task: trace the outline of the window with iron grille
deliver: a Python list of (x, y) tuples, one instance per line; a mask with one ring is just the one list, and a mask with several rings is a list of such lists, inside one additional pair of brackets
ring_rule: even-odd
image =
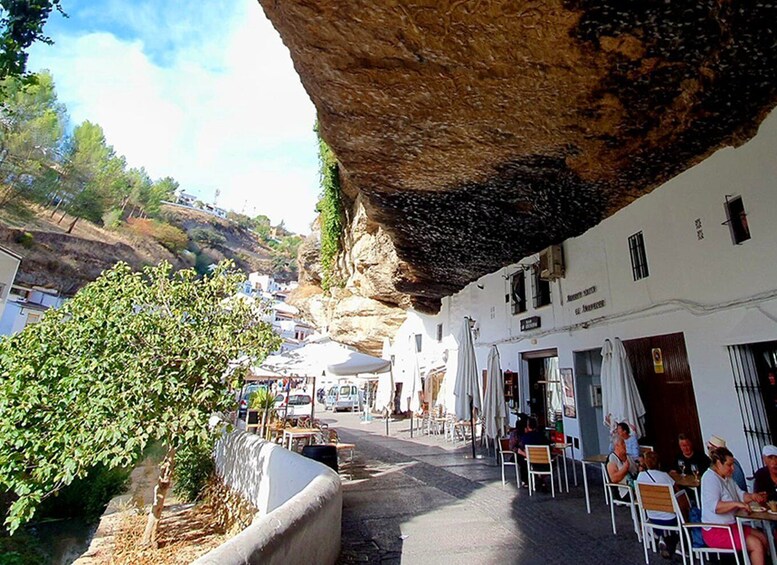
[(647, 261), (643, 235), (641, 231), (628, 238), (630, 256), (631, 260), (633, 279), (635, 281), (645, 278), (649, 276), (648, 266)]
[(510, 296), (512, 313), (513, 315), (525, 312), (527, 308), (526, 303), (526, 299), (525, 278), (523, 270), (520, 270), (511, 276), (511, 292)]
[(749, 457), (752, 469), (761, 468), (762, 446), (773, 443), (774, 433), (777, 429), (777, 342), (762, 343), (733, 346), (728, 347), (732, 369)]
[(539, 263), (532, 266), (532, 279), (533, 301), (534, 308), (538, 308), (547, 305), (551, 304), (550, 282), (540, 277), (541, 271)]
[(436, 333), (436, 338), (437, 342), (442, 342), (443, 332), (443, 324), (437, 324)]
[(730, 199), (727, 195), (725, 204), (725, 208), (727, 219), (726, 224), (728, 224), (733, 243), (738, 245), (745, 241), (750, 239), (751, 237), (742, 198), (741, 195)]

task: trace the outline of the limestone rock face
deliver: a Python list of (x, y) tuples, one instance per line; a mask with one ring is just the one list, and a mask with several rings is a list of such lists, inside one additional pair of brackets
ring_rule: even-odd
[[(355, 277), (352, 283), (379, 297), (402, 293), (422, 310), (436, 310), (440, 299), (478, 277), (585, 230), (719, 148), (747, 140), (777, 101), (777, 3), (709, 0), (694, 2), (624, 2), (620, 0), (433, 0), (259, 0), (289, 49), (304, 85), (318, 110), (320, 129), (341, 164), (350, 201), (365, 208), (367, 231), (392, 241), (389, 265), (378, 274)], [(344, 262), (374, 270), (373, 244), (356, 239), (352, 245), (366, 245), (363, 263), (351, 247)]]

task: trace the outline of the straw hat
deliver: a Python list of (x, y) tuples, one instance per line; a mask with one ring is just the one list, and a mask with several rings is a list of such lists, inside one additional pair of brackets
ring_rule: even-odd
[(726, 448), (726, 440), (716, 435), (712, 435), (708, 440), (707, 445), (716, 448)]

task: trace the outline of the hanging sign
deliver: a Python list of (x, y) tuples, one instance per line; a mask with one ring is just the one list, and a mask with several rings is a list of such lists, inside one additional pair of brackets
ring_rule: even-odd
[(655, 374), (664, 374), (664, 368), (662, 352), (660, 348), (652, 348), (652, 354), (654, 369)]
[(533, 316), (520, 320), (520, 331), (526, 331), (541, 328), (541, 316)]

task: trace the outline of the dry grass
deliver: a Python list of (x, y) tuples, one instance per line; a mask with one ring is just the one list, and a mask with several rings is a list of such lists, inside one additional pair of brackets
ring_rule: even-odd
[(147, 514), (129, 514), (123, 520), (116, 535), (112, 555), (100, 563), (115, 565), (160, 565), (187, 564), (225, 542), (229, 536), (219, 529), (213, 509), (207, 504), (194, 505), (176, 505), (165, 509), (158, 533), (158, 549), (143, 548), (139, 546), (147, 519)]

